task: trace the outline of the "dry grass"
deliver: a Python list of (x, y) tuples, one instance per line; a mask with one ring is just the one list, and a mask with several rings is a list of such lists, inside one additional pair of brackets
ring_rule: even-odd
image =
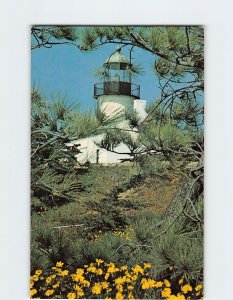
[[(85, 218), (89, 218), (96, 215), (96, 211), (94, 210), (87, 204), (91, 202), (99, 202), (109, 197), (114, 189), (117, 189), (127, 185), (132, 177), (138, 173), (133, 164), (127, 165), (101, 166), (92, 167), (89, 172), (77, 178), (86, 187), (86, 190), (78, 195), (78, 201), (64, 205), (59, 207), (55, 207), (39, 215), (33, 214), (31, 221), (32, 230), (45, 227), (52, 228), (58, 226), (78, 224)], [(122, 207), (120, 208), (123, 213), (128, 216), (137, 214), (137, 209), (140, 209), (140, 213), (146, 211), (163, 212), (169, 204), (176, 191), (179, 184), (179, 175), (175, 174), (165, 181), (160, 181), (156, 178), (148, 177), (139, 182), (137, 186), (132, 187), (118, 193), (115, 201), (127, 201), (133, 203), (139, 203), (139, 208), (131, 207), (126, 208)]]
[(124, 192), (118, 194), (118, 200), (125, 200), (132, 199), (137, 200), (141, 202), (145, 208), (145, 210), (158, 211), (162, 211), (166, 209), (175, 193), (177, 189), (179, 182), (178, 177), (165, 182), (158, 182), (155, 178), (149, 177), (151, 178), (146, 178), (144, 182), (143, 182), (135, 188), (131, 188)]

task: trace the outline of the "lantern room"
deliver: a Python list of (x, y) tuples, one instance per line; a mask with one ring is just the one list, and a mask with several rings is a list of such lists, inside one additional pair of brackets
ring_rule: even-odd
[(107, 59), (103, 64), (104, 70), (103, 82), (94, 84), (94, 98), (98, 99), (97, 98), (102, 95), (122, 95), (134, 97), (136, 99), (140, 99), (140, 86), (132, 83), (132, 69), (133, 65), (131, 63), (126, 57), (125, 55), (121, 53), (121, 48), (117, 48)]

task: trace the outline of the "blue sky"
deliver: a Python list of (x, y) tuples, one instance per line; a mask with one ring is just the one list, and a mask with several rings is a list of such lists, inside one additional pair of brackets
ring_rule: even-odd
[[(95, 108), (96, 102), (93, 98), (93, 89), (94, 83), (102, 81), (100, 79), (95, 77), (93, 73), (96, 68), (100, 68), (109, 55), (116, 49), (115, 45), (106, 45), (88, 53), (82, 53), (77, 47), (66, 45), (58, 45), (49, 49), (45, 48), (36, 49), (32, 51), (32, 85), (35, 85), (48, 100), (51, 96), (58, 94), (67, 96), (67, 101), (75, 104), (80, 103), (82, 111), (89, 108), (93, 110)], [(155, 56), (145, 51), (135, 48), (132, 62), (136, 64), (140, 64), (143, 69), (143, 74), (138, 76), (134, 79), (134, 83), (140, 84), (141, 90), (141, 99), (146, 100), (150, 103), (158, 97), (160, 91), (159, 89), (158, 80), (153, 70), (153, 67)], [(122, 52), (129, 58), (129, 50), (125, 48)]]

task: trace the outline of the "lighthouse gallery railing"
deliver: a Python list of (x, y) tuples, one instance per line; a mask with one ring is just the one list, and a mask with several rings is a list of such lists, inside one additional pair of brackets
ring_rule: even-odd
[(140, 98), (140, 86), (136, 84), (128, 83), (130, 82), (116, 81), (107, 81), (109, 82), (96, 83), (94, 86), (94, 98), (96, 98), (101, 95), (125, 95), (132, 96), (138, 99)]

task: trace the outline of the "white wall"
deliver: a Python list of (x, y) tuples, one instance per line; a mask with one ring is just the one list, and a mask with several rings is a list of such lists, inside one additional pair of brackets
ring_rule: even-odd
[(141, 120), (144, 120), (145, 119), (147, 115), (146, 111), (147, 101), (145, 100), (137, 99), (135, 100), (134, 101), (134, 109), (137, 113)]
[[(83, 139), (72, 141), (72, 143), (68, 143), (67, 145), (79, 145), (78, 149), (82, 152), (76, 155), (77, 161), (81, 164), (83, 164), (88, 161), (91, 163), (96, 163), (97, 161), (97, 150), (99, 150), (99, 163), (102, 164), (108, 164), (117, 163), (121, 162), (121, 159), (127, 159), (131, 157), (127, 154), (118, 154), (99, 147), (96, 143), (100, 141), (103, 137), (103, 135), (96, 135), (98, 136), (88, 137)], [(122, 144), (115, 148), (116, 153), (117, 152), (124, 153), (130, 153), (129, 149), (126, 145)]]
[(134, 105), (134, 97), (123, 95), (102, 95), (98, 97), (97, 101), (99, 101), (98, 107), (109, 117), (113, 117), (117, 115), (119, 113), (124, 111), (126, 109), (124, 108), (132, 109), (133, 111)]
[[(129, 159), (130, 157), (130, 155), (126, 154), (118, 154), (113, 152), (107, 151), (106, 150), (107, 158), (107, 163), (111, 164), (112, 163), (120, 163), (122, 159)], [(130, 151), (128, 147), (123, 143), (114, 149), (116, 152), (123, 153), (130, 153)]]

